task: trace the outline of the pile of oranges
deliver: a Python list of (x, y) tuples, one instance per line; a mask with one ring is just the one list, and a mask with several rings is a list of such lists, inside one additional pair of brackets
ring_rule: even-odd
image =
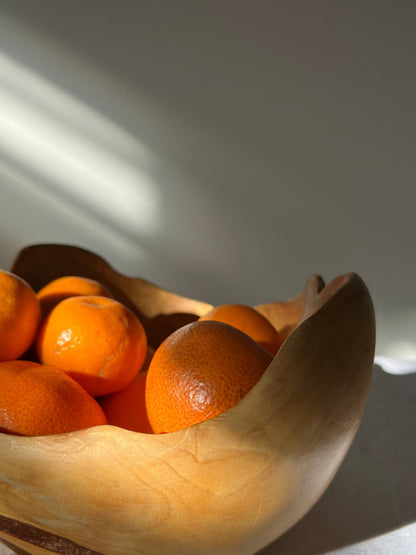
[(279, 334), (266, 318), (249, 306), (232, 304), (216, 307), (192, 323), (182, 326), (168, 336), (155, 350), (148, 344), (146, 332), (140, 320), (128, 307), (116, 300), (104, 285), (85, 277), (65, 276), (52, 281), (36, 293), (25, 280), (10, 272), (0, 270), (0, 432), (29, 436), (65, 433), (102, 424), (109, 424), (144, 433), (164, 433), (173, 432), (216, 416), (236, 404), (254, 386), (270, 363), (281, 344)]

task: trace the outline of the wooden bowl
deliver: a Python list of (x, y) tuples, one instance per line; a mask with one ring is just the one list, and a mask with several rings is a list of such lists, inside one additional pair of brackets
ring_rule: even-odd
[[(261, 379), (240, 403), (217, 417), (175, 433), (159, 435), (141, 434), (110, 426), (102, 426), (60, 435), (23, 438), (0, 433), (0, 538), (19, 553), (103, 554), (252, 554), (274, 540), (297, 522), (315, 503), (325, 490), (341, 463), (354, 437), (362, 415), (372, 374), (375, 342), (375, 328), (372, 302), (366, 286), (355, 273), (336, 277), (327, 286), (319, 276), (310, 277), (301, 293), (291, 300), (261, 305), (257, 307), (285, 337), (284, 343)], [(143, 321), (151, 344), (156, 347), (165, 336), (179, 326), (194, 320), (212, 306), (170, 293), (141, 279), (128, 278), (116, 272), (102, 259), (82, 249), (60, 245), (36, 245), (24, 249), (17, 257), (11, 270), (27, 280), (36, 290), (52, 279), (62, 275), (74, 274), (95, 278), (111, 289), (115, 297), (129, 305)]]

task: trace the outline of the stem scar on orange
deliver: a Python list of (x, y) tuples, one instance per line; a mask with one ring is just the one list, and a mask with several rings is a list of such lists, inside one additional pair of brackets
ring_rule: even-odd
[(145, 330), (136, 315), (127, 307), (114, 299), (98, 296), (77, 296), (64, 299), (51, 311), (42, 324), (37, 337), (36, 346), (39, 359), (41, 363), (59, 367), (77, 381), (94, 397), (109, 394), (126, 387), (140, 370), (146, 357), (147, 341)]
[(17, 435), (33, 436), (65, 433), (94, 426), (107, 424), (106, 418), (99, 404), (75, 381), (59, 369), (29, 361), (19, 360), (0, 363), (0, 431)]
[(36, 336), (40, 321), (41, 313), (38, 299), (34, 291), (28, 283), (18, 276), (8, 271), (0, 270), (0, 361), (4, 361), (17, 359), (23, 355), (29, 348), (34, 341)]
[(247, 335), (236, 328), (224, 323), (215, 321), (197, 321), (179, 328), (164, 340), (155, 352), (148, 371), (146, 387), (146, 403), (149, 420), (155, 433), (173, 432), (216, 416), (239, 402), (257, 382), (272, 360), (272, 355)]
[(246, 305), (237, 304), (218, 305), (199, 318), (201, 320), (214, 320), (229, 324), (239, 329), (248, 335), (268, 351), (274, 356), (280, 348), (282, 341), (278, 332), (268, 320), (254, 308)]
[(112, 298), (111, 292), (104, 285), (97, 281), (92, 279), (80, 276), (74, 276), (63, 276), (53, 280), (48, 283), (37, 292), (37, 296), (39, 300), (43, 317), (45, 317), (58, 303), (67, 298), (74, 296), (86, 295), (91, 296), (102, 296)]

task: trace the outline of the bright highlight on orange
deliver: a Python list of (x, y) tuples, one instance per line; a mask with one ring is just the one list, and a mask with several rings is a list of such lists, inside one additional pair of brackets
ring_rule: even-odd
[(65, 433), (107, 423), (106, 417), (98, 404), (79, 384), (59, 369), (27, 361), (18, 360), (0, 363), (0, 407), (0, 431), (20, 435), (33, 436)]
[(128, 385), (141, 368), (146, 357), (147, 339), (142, 324), (131, 310), (116, 300), (99, 296), (77, 296), (64, 299), (52, 310), (43, 323), (39, 332), (36, 343), (39, 360), (44, 364), (56, 366), (60, 368), (77, 381), (93, 396), (100, 396), (115, 392)]
[(4, 361), (16, 359), (20, 357), (28, 350), (35, 338), (39, 325), (41, 313), (39, 303), (35, 293), (28, 283), (16, 275), (0, 269), (0, 361)]

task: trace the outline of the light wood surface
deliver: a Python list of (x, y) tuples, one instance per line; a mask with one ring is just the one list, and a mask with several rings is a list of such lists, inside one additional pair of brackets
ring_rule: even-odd
[[(373, 368), (375, 337), (374, 313), (370, 296), (362, 280), (355, 273), (336, 278), (325, 287), (321, 277), (312, 276), (301, 293), (289, 301), (266, 304), (258, 307), (286, 337), (284, 344), (259, 382), (240, 403), (220, 416), (176, 433), (159, 435), (140, 434), (110, 426), (103, 426), (63, 435), (25, 438), (0, 434), (0, 529), (11, 543), (17, 535), (29, 553), (40, 553), (39, 547), (63, 554), (96, 552), (114, 555), (142, 554), (251, 554), (271, 542), (298, 521), (321, 496), (340, 465), (352, 441), (362, 416)], [(141, 316), (154, 346), (176, 326), (196, 318), (211, 306), (207, 303), (186, 299), (165, 291), (145, 281), (121, 276), (101, 259), (83, 250), (67, 246), (41, 245), (25, 249), (18, 257), (12, 269), (37, 288), (57, 275), (78, 274), (99, 279)], [(15, 521), (27, 527), (16, 528)]]

